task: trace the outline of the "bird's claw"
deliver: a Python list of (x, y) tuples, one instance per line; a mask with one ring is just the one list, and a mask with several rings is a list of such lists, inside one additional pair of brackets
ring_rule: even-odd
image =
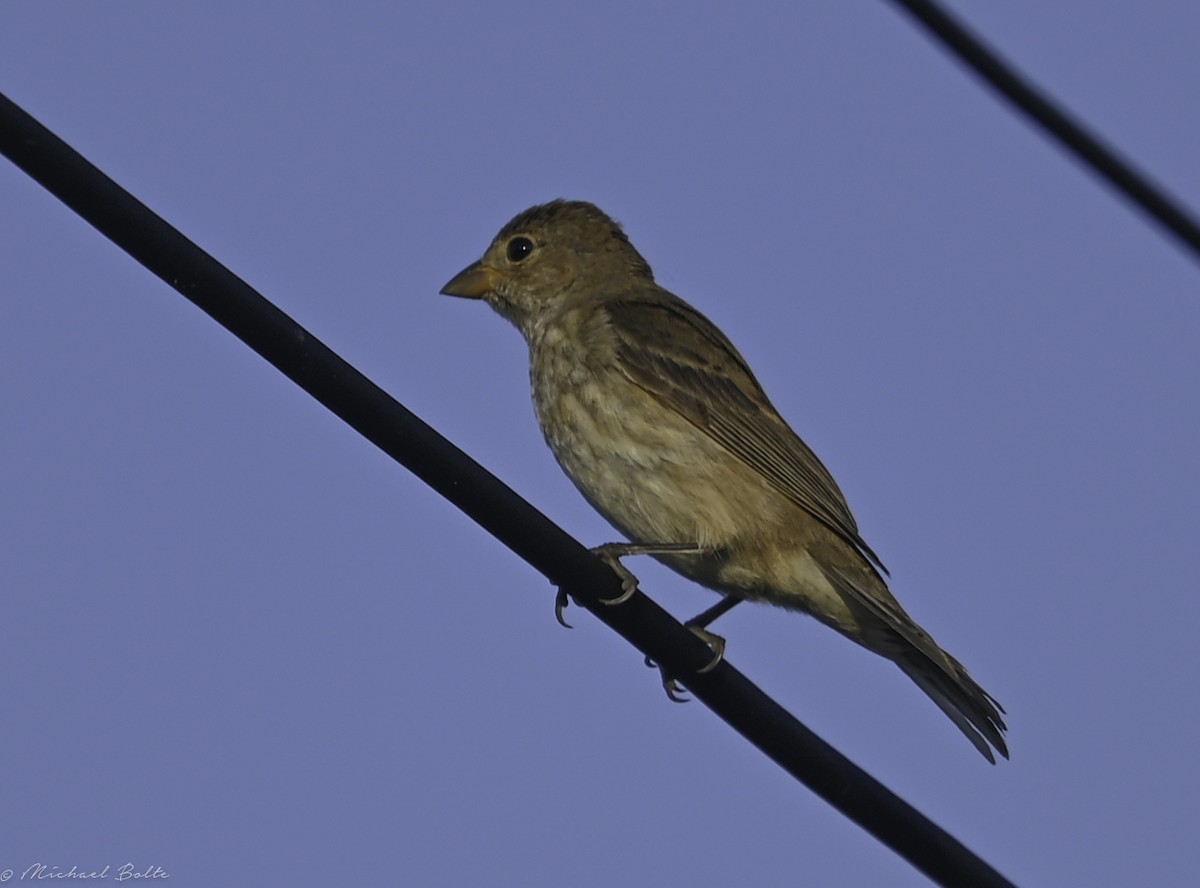
[[(611, 599), (600, 599), (601, 603), (608, 606), (620, 605), (628, 601), (638, 589), (638, 579), (621, 563), (620, 558), (626, 555), (646, 554), (657, 555), (674, 554), (702, 554), (707, 550), (695, 543), (607, 543), (589, 550), (616, 573), (621, 580), (622, 593)], [(739, 599), (729, 598), (684, 624), (712, 650), (714, 656), (706, 665), (697, 670), (697, 674), (705, 674), (717, 667), (723, 659), (726, 643), (724, 638), (708, 631), (705, 626), (737, 603)], [(663, 687), (669, 699), (678, 703), (688, 702), (676, 678), (648, 656), (644, 659), (647, 667), (658, 668), (662, 676)], [(559, 590), (556, 606), (556, 617), (561, 624), (570, 628), (563, 617), (563, 612), (568, 603), (566, 592)]]
[(622, 581), (622, 593), (617, 597), (610, 599), (600, 599), (602, 604), (608, 606), (616, 606), (626, 603), (634, 594), (638, 588), (636, 577), (630, 574), (629, 578)]
[(613, 599), (601, 600), (603, 604), (612, 606), (626, 603), (638, 589), (637, 577), (621, 563), (620, 558), (629, 555), (704, 554), (707, 550), (695, 543), (630, 543), (608, 543), (595, 547), (589, 550), (612, 568), (622, 581), (622, 594)]
[[(697, 670), (697, 674), (705, 674), (714, 669), (723, 659), (726, 643), (724, 638), (708, 631), (701, 627), (690, 623), (684, 623), (686, 627), (706, 643), (713, 652), (713, 657), (709, 663)], [(665, 668), (658, 664), (650, 657), (646, 656), (643, 661), (648, 668), (658, 668), (662, 677), (662, 683), (665, 693), (673, 702), (682, 703), (690, 702), (688, 698), (680, 696), (682, 690), (676, 678), (668, 673)]]
[(723, 660), (726, 644), (726, 640), (722, 637), (710, 632), (699, 626), (686, 623), (684, 625), (708, 645), (713, 652), (713, 658), (708, 664), (698, 670), (698, 674), (704, 674), (710, 672)]
[(570, 629), (574, 627), (565, 620), (564, 613), (565, 609), (569, 606), (569, 597), (565, 590), (560, 588), (557, 592), (555, 603), (555, 616), (558, 623), (565, 628)]
[(653, 659), (647, 655), (644, 659), (645, 665), (649, 668), (658, 668), (662, 677), (662, 686), (666, 694), (671, 701), (678, 703), (683, 703), (690, 702), (689, 698), (681, 696), (683, 690), (678, 683), (677, 679), (667, 673), (666, 669), (653, 661)]
[(638, 589), (638, 581), (636, 576), (618, 560), (622, 555), (627, 553), (627, 548), (624, 544), (608, 543), (589, 550), (607, 564), (621, 579), (622, 593), (614, 598), (610, 599), (600, 599), (601, 603), (607, 606), (616, 606), (626, 603)]
[[(600, 599), (600, 603), (607, 606), (615, 606), (627, 603), (638, 589), (638, 578), (620, 562), (620, 558), (625, 554), (630, 554), (629, 544), (609, 543), (594, 548), (590, 550), (616, 573), (621, 581), (622, 592), (616, 597), (609, 599)], [(566, 628), (574, 628), (565, 620), (564, 613), (570, 602), (568, 594), (560, 588), (556, 594), (555, 617), (559, 624)]]
[(680, 696), (682, 690), (674, 678), (667, 677), (664, 672), (663, 688), (665, 692), (670, 700), (677, 703), (685, 703), (690, 702), (690, 698)]

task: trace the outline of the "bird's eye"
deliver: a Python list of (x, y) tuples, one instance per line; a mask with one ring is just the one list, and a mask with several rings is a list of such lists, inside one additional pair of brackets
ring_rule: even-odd
[(519, 263), (528, 257), (532, 252), (534, 248), (534, 244), (527, 236), (516, 236), (509, 241), (507, 245), (507, 258), (514, 263)]

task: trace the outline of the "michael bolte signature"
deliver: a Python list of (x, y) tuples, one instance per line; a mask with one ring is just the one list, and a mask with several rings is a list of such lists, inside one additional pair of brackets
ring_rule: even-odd
[(106, 865), (98, 869), (74, 866), (67, 868), (55, 865), (35, 863), (18, 873), (11, 869), (6, 868), (0, 871), (0, 882), (8, 882), (16, 875), (19, 881), (69, 880), (87, 881), (111, 879), (116, 882), (156, 880), (169, 878), (169, 874), (162, 866), (153, 865), (142, 867), (129, 862), (117, 867)]

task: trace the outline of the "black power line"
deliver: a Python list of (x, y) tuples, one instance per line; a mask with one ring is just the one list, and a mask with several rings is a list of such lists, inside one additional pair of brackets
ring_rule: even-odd
[(624, 605), (609, 608), (599, 603), (620, 593), (617, 575), (570, 536), (391, 397), (5, 97), (0, 94), (0, 150), (18, 166), (125, 251), (233, 333), (329, 409), (452, 502), (615, 631), (672, 674), (686, 677), (689, 690), (781, 767), (941, 885), (977, 888), (1013, 888), (1012, 884), (964, 846), (814, 734), (725, 661), (708, 673), (697, 673), (712, 657), (705, 644), (639, 591)]
[(891, 0), (919, 21), (971, 69), (1106, 180), (1172, 233), (1196, 256), (1200, 258), (1200, 225), (1181, 204), (1134, 167), (1038, 90), (994, 51), (953, 17), (930, 0)]

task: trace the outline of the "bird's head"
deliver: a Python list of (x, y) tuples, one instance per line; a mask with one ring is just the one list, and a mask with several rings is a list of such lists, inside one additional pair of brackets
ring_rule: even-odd
[(529, 208), (515, 217), (501, 229), (481, 259), (461, 271), (440, 290), (441, 294), (484, 300), (527, 334), (536, 322), (564, 306), (621, 292), (632, 283), (653, 283), (652, 271), (618, 224), (596, 206), (582, 201), (557, 200)]

